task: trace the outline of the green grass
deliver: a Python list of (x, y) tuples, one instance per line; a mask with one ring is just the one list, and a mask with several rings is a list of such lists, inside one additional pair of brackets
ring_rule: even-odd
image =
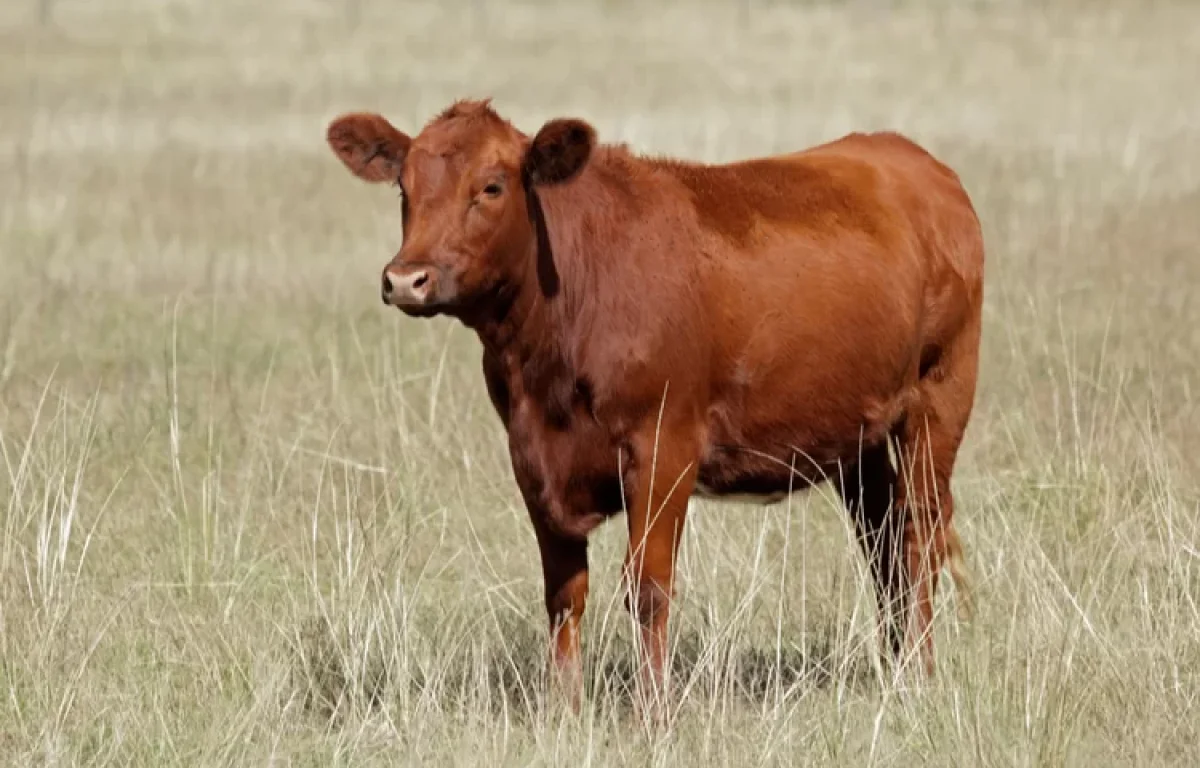
[[(633, 5), (464, 4), (455, 12), (429, 4), (283, 2), (276, 4), (59, 0), (50, 26), (37, 26), (37, 3), (7, 3), (0, 12), (0, 592), (0, 761), (7, 765), (709, 765), (1194, 765), (1200, 762), (1200, 148), (1200, 9), (1181, 3), (788, 3)], [(843, 514), (824, 489), (767, 509), (696, 503), (683, 544), (671, 724), (657, 732), (635, 719), (630, 694), (634, 656), (618, 575), (626, 536), (620, 519), (593, 537), (593, 590), (585, 625), (588, 696), (580, 718), (565, 716), (545, 694), (544, 623), (536, 546), (507, 463), (504, 435), (483, 391), (477, 340), (451, 321), (409, 321), (378, 303), (377, 272), (399, 245), (396, 199), (349, 176), (322, 141), (327, 120), (345, 109), (377, 109), (412, 130), (456, 97), (485, 95), (529, 133), (551, 116), (578, 115), (640, 149), (717, 161), (804, 147), (856, 129), (899, 128), (958, 169), (979, 210), (988, 243), (984, 345), (978, 401), (955, 480), (960, 530), (978, 586), (976, 619), (959, 623), (949, 582), (938, 596), (938, 677), (915, 691), (876, 677), (871, 590)]]

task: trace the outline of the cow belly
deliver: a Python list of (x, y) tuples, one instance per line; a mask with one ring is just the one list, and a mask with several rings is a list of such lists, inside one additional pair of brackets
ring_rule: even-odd
[(703, 483), (698, 480), (693, 495), (702, 498), (713, 499), (750, 505), (768, 505), (780, 502), (789, 495), (786, 491), (763, 494), (743, 493), (724, 493)]
[(854, 464), (863, 449), (883, 441), (905, 410), (908, 398), (906, 389), (902, 394), (886, 398), (861, 397), (864, 406), (836, 408), (831, 403), (822, 408), (789, 407), (785, 397), (767, 398), (779, 411), (769, 414), (775, 418), (748, 419), (746, 409), (723, 404), (710, 410), (706, 445), (702, 455), (697, 481), (697, 496), (774, 503), (795, 492), (837, 476), (841, 470)]
[(825, 467), (802, 461), (798, 457), (792, 465), (783, 451), (766, 451), (742, 446), (716, 445), (710, 447), (701, 463), (697, 479), (695, 496), (747, 503), (770, 504), (783, 500), (789, 493), (804, 489), (825, 478)]

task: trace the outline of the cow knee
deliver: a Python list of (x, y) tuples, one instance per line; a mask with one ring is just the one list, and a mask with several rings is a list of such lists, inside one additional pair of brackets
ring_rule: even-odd
[(583, 614), (586, 602), (588, 589), (588, 573), (584, 571), (574, 575), (561, 584), (553, 587), (548, 585), (545, 594), (545, 603), (550, 622), (554, 624), (560, 622), (567, 617), (578, 617)]
[(643, 624), (651, 624), (667, 611), (672, 596), (669, 589), (652, 579), (644, 578), (627, 590), (626, 599), (626, 608)]

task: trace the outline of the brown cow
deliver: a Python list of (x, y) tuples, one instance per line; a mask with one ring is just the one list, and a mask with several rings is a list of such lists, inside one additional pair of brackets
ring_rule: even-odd
[(531, 139), (495, 113), (486, 100), (455, 102), (410, 139), (377, 114), (347, 114), (331, 122), (327, 142), (350, 170), (366, 181), (398, 183), (402, 191), (402, 246), (382, 274), (382, 300), (411, 316), (452, 315), (476, 331), (482, 344), (486, 388), (508, 433), (511, 462), (540, 547), (555, 662), (579, 680), (579, 624), (588, 591), (587, 536), (604, 519), (626, 510), (630, 536), (626, 562), (631, 607), (640, 621), (647, 682), (661, 684), (666, 660), (667, 617), (679, 540), (690, 496), (778, 498), (831, 477), (851, 513), (875, 581), (886, 645), (892, 654), (915, 650), (932, 674), (931, 606), (941, 568), (948, 559), (961, 598), (967, 596), (960, 544), (952, 526), (951, 473), (974, 400), (981, 325), (983, 246), (978, 218), (956, 174), (914, 143), (894, 133), (854, 134), (802, 152), (719, 165), (638, 156), (624, 146), (597, 144), (594, 128), (580, 119), (551, 119)]

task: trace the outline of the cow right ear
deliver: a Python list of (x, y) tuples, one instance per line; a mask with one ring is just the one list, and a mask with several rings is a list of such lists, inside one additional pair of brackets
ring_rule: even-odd
[(555, 184), (565, 182), (574, 176), (585, 166), (596, 143), (596, 133), (593, 127), (583, 120), (562, 118), (549, 121), (539, 130), (530, 143), (525, 160), (525, 172), (534, 184)]
[(327, 141), (334, 153), (350, 171), (363, 180), (373, 183), (397, 181), (401, 174), (405, 157), (411, 144), (411, 139), (393, 126), (383, 116), (373, 113), (349, 113), (341, 116), (331, 122), (327, 130)]

